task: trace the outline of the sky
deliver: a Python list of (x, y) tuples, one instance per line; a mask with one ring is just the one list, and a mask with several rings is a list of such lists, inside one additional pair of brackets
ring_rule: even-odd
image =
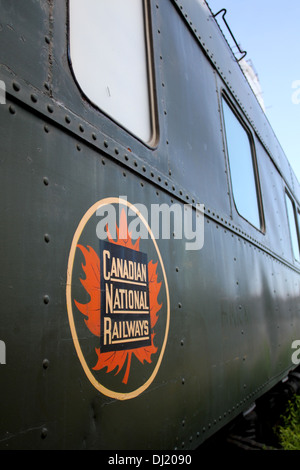
[[(300, 183), (300, 0), (288, 0), (284, 2), (280, 0), (207, 0), (212, 12), (216, 13), (223, 8), (227, 9), (226, 20), (242, 49), (247, 51), (246, 61), (250, 59), (258, 76), (262, 90), (267, 117)], [(222, 14), (218, 18), (218, 22), (222, 26)], [(225, 32), (225, 26), (221, 29)]]

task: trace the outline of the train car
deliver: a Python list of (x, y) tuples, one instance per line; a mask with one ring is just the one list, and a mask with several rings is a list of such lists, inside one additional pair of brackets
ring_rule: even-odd
[(262, 109), (207, 3), (203, 0), (25, 0), (0, 0), (0, 84), (2, 89), (0, 111), (1, 316), (0, 323), (1, 356), (0, 449), (194, 450), (238, 417), (297, 367), (297, 347), (300, 338), (299, 269), (299, 184)]

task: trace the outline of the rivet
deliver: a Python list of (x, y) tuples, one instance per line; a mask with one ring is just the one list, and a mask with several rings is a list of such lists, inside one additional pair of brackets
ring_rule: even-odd
[(38, 100), (35, 94), (31, 94), (31, 100), (33, 103), (37, 103)]
[(20, 91), (20, 86), (17, 82), (13, 82), (13, 89), (18, 92)]
[(44, 299), (44, 304), (47, 304), (45, 305), (49, 304), (50, 300), (49, 296), (47, 295), (45, 295), (43, 301)]
[(45, 242), (48, 243), (50, 242), (50, 238), (49, 234), (45, 234), (44, 237)]
[(44, 439), (46, 438), (48, 434), (48, 430), (47, 428), (43, 428), (41, 432), (41, 438)]
[(44, 359), (43, 362), (43, 368), (46, 369), (49, 367), (50, 361), (48, 359)]
[(53, 107), (50, 105), (48, 105), (47, 108), (49, 113), (53, 113), (54, 111)]
[(46, 177), (44, 177), (43, 180), (45, 186), (48, 186), (49, 184), (49, 179)]
[(15, 107), (11, 105), (9, 106), (9, 110), (11, 114), (15, 114), (16, 112)]

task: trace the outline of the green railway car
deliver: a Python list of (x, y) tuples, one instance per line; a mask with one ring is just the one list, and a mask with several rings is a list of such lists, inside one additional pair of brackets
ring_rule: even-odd
[(263, 112), (205, 0), (25, 0), (0, 0), (0, 78), (1, 82), (0, 129), (1, 350), (0, 449), (192, 450), (197, 448), (252, 406), (256, 401), (298, 366), (292, 355), (300, 338), (299, 265), (299, 184)]

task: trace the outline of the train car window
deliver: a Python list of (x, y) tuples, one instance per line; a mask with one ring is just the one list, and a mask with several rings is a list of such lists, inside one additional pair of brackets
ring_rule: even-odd
[(116, 122), (142, 140), (147, 143), (153, 140), (153, 131), (151, 107), (150, 68), (148, 57), (148, 39), (146, 0), (132, 0), (128, 1), (120, 0), (69, 0), (69, 35), (70, 59), (74, 74), (79, 86), (88, 99)]
[(285, 193), (286, 195), (286, 200), (287, 212), (289, 224), (291, 240), (294, 256), (297, 261), (300, 261), (299, 243), (297, 225), (296, 215), (295, 208), (294, 204), (289, 194)]
[(227, 147), (231, 178), (233, 195), (236, 207), (240, 215), (246, 219), (257, 228), (261, 229), (261, 222), (258, 195), (257, 192), (257, 184), (251, 142), (249, 133), (223, 98), (223, 110)]

